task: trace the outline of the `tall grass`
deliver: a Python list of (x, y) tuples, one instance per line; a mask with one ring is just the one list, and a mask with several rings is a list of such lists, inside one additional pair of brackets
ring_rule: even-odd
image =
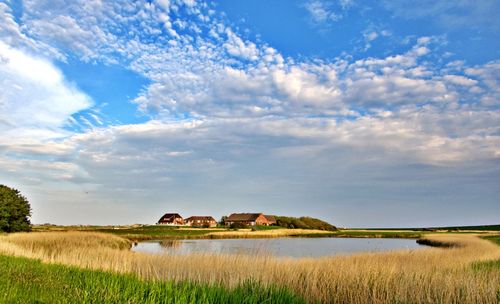
[(232, 303), (237, 304), (246, 303), (250, 304), (267, 303), (305, 303), (302, 299), (281, 288), (271, 288), (263, 289), (258, 284), (249, 282), (230, 290), (221, 286), (209, 286), (205, 284), (194, 284), (187, 282), (157, 281), (144, 281), (131, 274), (118, 274), (93, 270), (86, 270), (68, 266), (43, 264), (38, 261), (31, 259), (4, 256), (0, 255), (0, 303), (156, 303), (175, 304), (198, 303)]
[(298, 229), (269, 229), (252, 231), (251, 229), (242, 229), (240, 230), (235, 230), (211, 232), (206, 235), (207, 238), (217, 239), (222, 238), (270, 238), (279, 237), (309, 235), (321, 236), (322, 235), (326, 236), (328, 235), (332, 235), (331, 231), (320, 230)]
[(500, 247), (491, 242), (469, 235), (442, 235), (430, 237), (436, 242), (454, 243), (460, 245), (449, 249), (433, 248), (418, 250), (405, 250), (383, 253), (368, 253), (345, 256), (294, 259), (265, 256), (198, 254), (182, 256), (135, 253), (122, 249), (128, 246), (121, 238), (105, 234), (77, 232), (60, 233), (20, 233), (0, 237), (0, 253), (35, 258), (48, 262), (134, 274), (144, 279), (185, 281), (234, 288), (249, 280), (257, 282), (263, 287), (274, 286), (287, 287), (310, 302), (337, 303), (497, 303), (500, 292), (500, 269), (493, 267), (472, 267), (473, 263), (500, 259)]

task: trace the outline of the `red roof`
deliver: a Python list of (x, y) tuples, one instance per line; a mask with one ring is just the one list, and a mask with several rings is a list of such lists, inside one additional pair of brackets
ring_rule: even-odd
[(213, 217), (209, 216), (192, 216), (190, 217), (185, 219), (185, 221), (197, 221), (195, 220), (202, 221), (215, 221), (215, 219)]
[(177, 213), (167, 213), (163, 215), (158, 222), (172, 222), (176, 219), (179, 219), (183, 220), (182, 216), (181, 216)]
[(264, 215), (261, 213), (234, 213), (230, 215), (224, 220), (227, 222), (237, 222), (256, 221), (259, 216)]

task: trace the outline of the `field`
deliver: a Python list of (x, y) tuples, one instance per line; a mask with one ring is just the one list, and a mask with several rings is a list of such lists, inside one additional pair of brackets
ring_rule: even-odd
[(115, 235), (134, 241), (170, 239), (208, 239), (231, 238), (264, 238), (289, 236), (294, 237), (360, 237), (364, 238), (368, 237), (403, 238), (418, 238), (430, 232), (406, 230), (370, 230), (346, 229), (335, 231), (300, 229), (290, 229), (274, 226), (266, 227), (268, 226), (256, 227), (255, 231), (248, 229), (231, 230), (226, 228), (180, 228), (167, 226), (151, 225), (145, 225), (143, 226), (42, 226), (34, 226), (32, 230), (36, 232), (63, 231), (88, 231), (108, 233)]
[[(460, 234), (444, 234), (426, 236), (436, 242), (455, 244), (449, 249), (435, 248), (420, 250), (405, 250), (382, 253), (368, 253), (345, 256), (294, 259), (288, 258), (275, 258), (270, 256), (218, 255), (203, 254), (184, 256), (152, 255), (129, 252), (129, 240), (108, 234), (92, 232), (41, 232), (37, 233), (22, 233), (0, 236), (0, 254), (36, 259), (46, 263), (73, 266), (88, 269), (110, 271), (115, 275), (122, 274), (129, 280), (152, 286), (143, 290), (154, 290), (153, 282), (162, 283), (172, 286), (187, 286), (188, 293), (218, 293), (209, 288), (215, 288), (223, 294), (236, 292), (238, 297), (245, 297), (245, 284), (253, 282), (251, 286), (265, 295), (275, 292), (283, 297), (294, 297), (285, 290), (288, 290), (309, 303), (498, 303), (500, 294), (500, 270), (499, 265), (500, 247), (491, 241), (481, 239), (474, 235)], [(22, 289), (23, 276), (17, 275), (11, 281)], [(33, 285), (45, 283), (43, 279), (29, 281)], [(37, 264), (42, 267), (55, 265)], [(288, 301), (277, 299), (276, 303)], [(63, 282), (68, 277), (61, 275)], [(103, 279), (104, 286), (109, 283)]]

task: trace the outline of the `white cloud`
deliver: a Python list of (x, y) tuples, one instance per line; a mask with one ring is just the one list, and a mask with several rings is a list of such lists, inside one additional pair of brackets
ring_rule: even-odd
[(500, 104), (500, 61), (493, 61), (483, 65), (477, 66), (470, 68), (466, 68), (465, 71), (466, 74), (473, 77), (477, 77), (481, 82), (478, 87), (473, 87), (477, 89), (473, 91), (484, 93), (480, 95), (481, 103), (486, 106), (496, 106)]
[(443, 78), (445, 81), (455, 85), (466, 86), (473, 86), (477, 84), (478, 82), (479, 81), (475, 80), (459, 75), (445, 75)]
[(314, 0), (312, 1), (308, 1), (304, 6), (306, 9), (310, 14), (314, 22), (319, 23), (323, 23), (329, 21), (339, 21), (342, 17), (329, 10), (324, 3), (324, 2), (318, 0)]
[[(170, 68), (170, 61), (167, 66), (159, 64), (157, 70), (160, 77), (135, 100), (143, 110), (161, 114), (188, 113), (195, 116), (201, 115), (208, 117), (284, 115), (291, 117), (316, 114), (338, 115), (343, 111), (352, 107), (362, 106), (370, 108), (382, 108), (414, 104), (430, 104), (450, 105), (459, 102), (470, 102), (484, 98), (486, 90), (481, 90), (481, 86), (489, 86), (488, 93), (494, 91), (494, 75), (487, 76), (486, 70), (479, 72), (483, 68), (467, 69), (471, 77), (462, 76), (466, 67), (456, 67), (452, 70), (442, 70), (428, 63), (426, 56), (434, 55), (431, 50), (433, 39), (422, 36), (407, 52), (380, 58), (365, 58), (351, 62), (341, 59), (328, 63), (317, 61), (313, 63), (295, 63), (290, 60), (286, 61), (274, 50), (267, 47), (263, 47), (263, 54), (258, 65), (227, 67), (212, 63), (201, 65), (199, 70), (193, 71), (162, 71), (161, 67)], [(494, 69), (493, 64), (488, 64), (488, 72)]]
[(8, 45), (13, 47), (23, 49), (60, 60), (65, 60), (65, 56), (55, 48), (40, 41), (29, 37), (26, 33), (26, 27), (22, 28), (15, 20), (10, 7), (4, 3), (0, 3), (0, 41), (2, 41)]
[(244, 42), (241, 38), (236, 35), (229, 29), (227, 29), (226, 32), (228, 39), (224, 44), (224, 46), (230, 55), (243, 58), (243, 59), (255, 61), (259, 58), (259, 51), (254, 43), (248, 41)]
[(93, 104), (90, 98), (73, 86), (65, 81), (61, 72), (49, 62), (12, 48), (0, 41), (0, 109), (0, 125), (3, 135), (1, 141), (5, 142), (35, 139), (44, 139), (62, 136), (66, 132), (62, 129), (72, 114), (88, 108)]

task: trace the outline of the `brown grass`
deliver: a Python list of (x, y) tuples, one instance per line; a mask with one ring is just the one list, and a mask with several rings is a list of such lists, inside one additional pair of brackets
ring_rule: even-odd
[(265, 238), (284, 237), (289, 236), (312, 235), (325, 235), (332, 234), (332, 232), (323, 230), (301, 229), (285, 229), (267, 230), (263, 230), (253, 231), (250, 229), (238, 229), (240, 230), (228, 231), (229, 230), (208, 233), (206, 236), (208, 238)]
[(254, 280), (266, 286), (273, 284), (288, 287), (312, 302), (320, 301), (324, 303), (497, 303), (500, 292), (500, 270), (496, 268), (475, 269), (470, 266), (472, 262), (500, 259), (500, 247), (471, 235), (446, 235), (430, 236), (434, 241), (461, 244), (450, 249), (432, 248), (420, 250), (406, 250), (383, 253), (368, 253), (346, 256), (295, 259), (264, 256), (199, 254), (186, 256), (152, 255), (123, 250), (129, 246), (128, 242), (118, 237), (106, 234), (79, 232), (54, 232), (50, 233), (22, 233), (0, 236), (0, 253), (39, 259), (46, 262), (80, 266), (86, 268), (101, 269), (138, 274), (141, 278), (159, 280), (184, 280), (207, 283), (219, 283), (231, 287), (243, 281)]

